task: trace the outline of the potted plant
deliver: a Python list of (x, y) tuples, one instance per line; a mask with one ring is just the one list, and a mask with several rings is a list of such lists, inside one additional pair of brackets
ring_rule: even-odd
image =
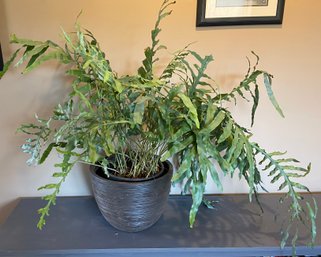
[[(31, 136), (22, 147), (23, 151), (32, 155), (27, 164), (42, 164), (54, 148), (61, 156), (61, 162), (55, 165), (62, 170), (52, 175), (58, 179), (58, 183), (45, 185), (39, 189), (51, 189), (52, 193), (44, 197), (48, 204), (39, 210), (40, 217), (38, 228), (43, 227), (51, 205), (54, 204), (61, 185), (76, 162), (80, 162), (92, 165), (93, 184), (98, 183), (99, 189), (106, 180), (109, 187), (101, 190), (111, 196), (122, 190), (124, 185), (130, 185), (139, 188), (142, 183), (136, 179), (147, 179), (147, 183), (155, 182), (155, 185), (161, 185), (158, 179), (165, 180), (165, 186), (152, 186), (146, 195), (155, 194), (156, 187), (162, 187), (164, 196), (168, 194), (172, 168), (167, 159), (173, 157), (178, 163), (178, 168), (172, 178), (172, 183), (184, 183), (184, 192), (190, 192), (193, 200), (190, 212), (190, 225), (193, 226), (199, 206), (202, 202), (208, 175), (213, 180), (218, 188), (222, 189), (219, 172), (231, 176), (237, 175), (241, 178), (245, 178), (249, 186), (249, 199), (255, 198), (259, 202), (257, 191), (262, 186), (261, 179), (262, 172), (271, 177), (271, 183), (279, 183), (279, 191), (286, 190), (286, 196), (291, 202), (289, 208), (290, 216), (288, 225), (283, 232), (282, 247), (288, 241), (292, 225), (309, 218), (310, 224), (312, 243), (316, 235), (315, 221), (317, 209), (315, 201), (313, 206), (304, 200), (297, 190), (309, 191), (307, 187), (293, 180), (293, 178), (304, 177), (310, 172), (310, 164), (305, 168), (298, 165), (298, 161), (293, 158), (285, 158), (283, 153), (277, 151), (269, 153), (256, 142), (251, 141), (251, 132), (237, 123), (226, 106), (231, 101), (237, 103), (238, 98), (249, 98), (253, 102), (251, 115), (252, 125), (259, 100), (259, 81), (262, 80), (270, 100), (279, 114), (283, 116), (282, 111), (274, 96), (271, 86), (272, 75), (258, 68), (258, 55), (252, 53), (257, 60), (254, 65), (249, 64), (248, 72), (238, 86), (228, 93), (220, 93), (205, 72), (208, 65), (213, 59), (211, 55), (203, 57), (186, 47), (176, 52), (169, 63), (158, 76), (153, 69), (158, 60), (157, 53), (166, 47), (159, 44), (160, 22), (172, 12), (167, 10), (174, 2), (164, 0), (154, 28), (151, 33), (152, 45), (145, 49), (145, 58), (136, 75), (118, 76), (113, 69), (92, 33), (76, 24), (76, 33), (69, 34), (63, 31), (65, 42), (64, 48), (51, 41), (43, 42), (11, 37), (11, 43), (21, 46), (6, 64), (0, 78), (8, 69), (20, 51), (25, 50), (17, 64), (27, 63), (23, 73), (29, 72), (48, 60), (54, 60), (66, 65), (66, 73), (73, 78), (69, 93), (63, 103), (57, 105), (51, 117), (44, 119), (37, 118), (37, 123), (23, 124), (19, 130)], [(118, 205), (119, 197), (115, 204), (108, 202), (107, 207), (100, 207), (103, 214), (115, 226), (107, 216)], [(98, 190), (94, 189), (97, 202), (110, 201)], [(158, 214), (146, 227), (155, 223), (166, 201), (166, 197), (157, 210)], [(133, 195), (133, 199), (140, 205), (139, 193), (132, 193), (132, 187), (126, 196)], [(110, 185), (123, 177), (128, 181), (121, 181), (119, 186)], [(137, 223), (142, 221), (134, 220), (131, 231), (137, 231)], [(292, 239), (293, 246), (298, 234), (297, 230)], [(144, 216), (135, 206), (138, 217)], [(116, 217), (122, 212), (129, 213), (128, 209), (117, 212)], [(52, 123), (57, 123), (53, 130)]]

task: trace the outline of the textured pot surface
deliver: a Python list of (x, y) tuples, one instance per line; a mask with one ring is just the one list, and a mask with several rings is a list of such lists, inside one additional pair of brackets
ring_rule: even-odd
[(104, 178), (99, 175), (99, 168), (91, 166), (91, 177), (94, 195), (99, 208), (104, 217), (111, 225), (120, 230), (130, 232), (137, 232), (146, 229), (156, 223), (162, 214), (167, 202), (171, 184), (171, 180), (173, 172), (172, 164), (169, 161), (163, 162), (164, 168), (163, 174), (158, 177), (143, 181), (136, 181), (132, 182), (124, 181), (118, 181)]

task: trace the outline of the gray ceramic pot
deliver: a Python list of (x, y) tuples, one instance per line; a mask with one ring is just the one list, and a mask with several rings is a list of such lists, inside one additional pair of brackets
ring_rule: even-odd
[(91, 178), (94, 195), (98, 206), (105, 219), (114, 227), (120, 230), (128, 232), (136, 232), (144, 230), (155, 224), (162, 214), (166, 205), (170, 189), (173, 170), (172, 164), (168, 161), (163, 163), (164, 169), (160, 175), (149, 179), (141, 179), (133, 181), (128, 181), (128, 179), (121, 180), (120, 178), (114, 179), (111, 177), (105, 178), (100, 175), (104, 172), (95, 166), (91, 166)]

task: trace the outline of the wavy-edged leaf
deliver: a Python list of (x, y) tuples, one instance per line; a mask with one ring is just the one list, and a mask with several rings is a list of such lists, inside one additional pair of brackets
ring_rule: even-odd
[(286, 231), (281, 234), (283, 234), (282, 239), (280, 245), (281, 249), (283, 249), (284, 248), (289, 237), (289, 232), (287, 229)]
[(284, 155), (288, 152), (284, 151), (286, 152), (275, 151), (274, 152), (270, 152), (268, 155), (275, 157), (276, 156)]
[(75, 93), (80, 99), (88, 109), (92, 112), (94, 112), (93, 108), (91, 103), (83, 93), (78, 89), (76, 84), (73, 84), (72, 86)]
[(211, 177), (213, 181), (218, 189), (218, 190), (223, 191), (223, 187), (220, 180), (218, 173), (218, 171), (216, 169), (214, 164), (212, 162), (211, 165), (208, 166)]
[(191, 169), (192, 162), (192, 158), (196, 158), (195, 157), (193, 154), (191, 149), (187, 149), (186, 153), (183, 156), (182, 162), (181, 163), (177, 171), (173, 174), (172, 181), (174, 183), (175, 183), (181, 180), (182, 177), (188, 177), (184, 175), (187, 171)]
[(212, 101), (209, 101), (207, 105), (207, 108), (205, 122), (205, 126), (208, 126), (209, 125), (212, 120), (213, 122), (213, 117), (215, 117), (215, 114), (218, 108)]
[(55, 50), (57, 51), (53, 51), (44, 55), (40, 55), (36, 60), (29, 64), (27, 66), (24, 70), (23, 72), (24, 74), (29, 72), (31, 71), (43, 63), (50, 60), (57, 60), (62, 63), (66, 63), (70, 62), (70, 60), (68, 56), (62, 51), (60, 50)]
[(271, 102), (279, 114), (283, 117), (285, 117), (284, 116), (283, 112), (278, 103), (276, 99), (272, 90), (271, 83), (271, 75), (267, 74), (268, 73), (263, 73), (264, 79), (264, 84), (266, 88), (268, 96)]
[(114, 82), (113, 86), (116, 91), (116, 92), (120, 93), (123, 92), (124, 88), (122, 84), (119, 80), (115, 79), (117, 80), (114, 80)]
[(185, 123), (178, 129), (180, 130), (178, 130), (168, 139), (170, 143), (171, 142), (176, 142), (178, 140), (187, 133), (191, 131), (191, 130), (190, 126), (186, 123)]
[(191, 228), (193, 227), (198, 209), (201, 204), (203, 199), (203, 196), (205, 189), (204, 183), (196, 181), (193, 180), (192, 185), (191, 183), (192, 190), (191, 190), (193, 202), (190, 212), (189, 219), (190, 226)]
[(54, 147), (58, 146), (58, 144), (54, 143), (50, 143), (52, 144), (49, 144), (45, 151), (43, 153), (41, 157), (38, 162), (38, 164), (40, 164), (44, 163), (44, 162), (47, 158), (50, 153)]
[(40, 41), (36, 41), (28, 39), (18, 38), (15, 34), (11, 34), (13, 35), (10, 35), (10, 43), (18, 44), (22, 45), (31, 46), (35, 46), (43, 44), (44, 43)]
[(233, 138), (230, 146), (225, 155), (225, 159), (229, 162), (232, 163), (231, 161), (235, 151), (239, 143), (239, 133), (237, 129), (233, 132), (232, 136)]
[(279, 163), (283, 163), (294, 162), (299, 163), (299, 161), (297, 159), (293, 158), (285, 158), (281, 159), (278, 159), (277, 162)]
[(133, 116), (133, 121), (137, 124), (142, 124), (143, 118), (144, 116), (145, 104), (149, 99), (150, 98), (146, 97), (141, 96), (137, 98), (135, 102), (135, 106)]
[[(213, 159), (217, 161), (220, 167), (224, 173), (224, 174), (228, 174), (228, 173), (232, 172), (232, 167), (228, 161), (224, 158), (222, 157), (220, 153), (214, 145), (210, 143), (209, 143), (206, 145), (207, 151), (211, 156)], [(214, 166), (215, 169), (214, 163), (213, 165), (211, 165)]]
[(133, 119), (136, 124), (142, 124), (145, 105), (145, 103), (144, 102), (140, 102), (135, 105), (135, 110), (133, 114)]
[(314, 243), (316, 238), (317, 232), (316, 220), (318, 209), (318, 207), (315, 198), (313, 198), (313, 200), (314, 208), (312, 208), (309, 202), (306, 203), (308, 210), (308, 212), (311, 224), (311, 238), (312, 246)]
[(160, 77), (160, 79), (168, 79), (172, 78), (173, 74), (180, 68), (181, 68), (185, 67), (183, 66), (181, 61), (185, 59), (189, 54), (188, 50), (187, 52), (186, 50), (186, 46), (184, 49), (175, 54), (173, 58), (166, 67), (162, 73)]
[(53, 189), (57, 187), (57, 184), (52, 184), (54, 183), (50, 184), (49, 184), (39, 187), (38, 190), (49, 189)]
[(251, 114), (251, 126), (255, 125), (254, 124), (254, 121), (255, 115), (259, 102), (259, 89), (257, 84), (255, 85), (254, 96), (252, 93), (253, 103)]
[(232, 164), (236, 162), (236, 161), (242, 153), (244, 149), (244, 142), (239, 136), (237, 143), (236, 142), (236, 147), (232, 154), (229, 158), (228, 161)]
[(244, 144), (246, 152), (247, 160), (247, 161), (249, 165), (249, 176), (248, 183), (250, 188), (249, 197), (249, 198), (251, 202), (253, 191), (254, 193), (254, 188), (255, 170), (255, 161), (253, 153), (253, 149), (251, 145), (248, 141), (249, 140), (244, 140)]
[(299, 183), (293, 182), (291, 184), (292, 186), (301, 190), (303, 190), (309, 192), (309, 191), (308, 187), (305, 186)]
[(200, 128), (200, 124), (197, 111), (196, 108), (189, 97), (182, 93), (179, 93), (178, 96), (183, 102), (186, 107), (188, 108), (191, 119), (194, 121), (196, 128)]
[(286, 181), (285, 181), (279, 186), (278, 191), (284, 190), (283, 189), (288, 186), (288, 182)]
[(219, 138), (217, 143), (219, 144), (223, 142), (228, 138), (231, 136), (232, 132), (232, 130), (234, 122), (230, 119), (229, 118), (226, 124), (223, 128), (223, 132)]
[(12, 64), (20, 50), (22, 49), (20, 48), (16, 50), (12, 55), (8, 61), (4, 64), (3, 69), (4, 70), (0, 71), (0, 80), (3, 76), (8, 70), (11, 64)]
[(276, 176), (275, 175), (271, 181), (272, 184), (279, 180), (282, 176), (282, 173), (278, 173)]
[(58, 178), (61, 177), (65, 177), (65, 173), (61, 172), (57, 172), (53, 173), (52, 177)]
[(46, 52), (46, 50), (50, 47), (46, 44), (43, 44), (37, 47), (32, 47), (32, 49), (28, 51), (25, 52), (21, 58), (16, 64), (16, 67), (20, 65), (24, 62), (29, 58), (30, 58), (30, 60), (27, 66), (29, 66), (41, 55)]
[(164, 155), (161, 159), (161, 161), (165, 161), (172, 156), (177, 153), (185, 149), (194, 141), (194, 137), (192, 135), (188, 137), (181, 142), (175, 142), (172, 147), (169, 148), (169, 149)]
[(217, 112), (213, 119), (208, 125), (204, 126), (205, 127), (201, 129), (201, 133), (205, 134), (209, 134), (217, 128), (223, 121), (225, 117), (225, 113), (224, 112), (220, 110), (221, 111)]

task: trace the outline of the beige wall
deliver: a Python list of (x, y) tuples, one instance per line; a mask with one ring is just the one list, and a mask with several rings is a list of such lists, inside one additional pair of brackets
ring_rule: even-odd
[[(274, 74), (274, 90), (285, 112), (286, 119), (280, 118), (268, 102), (266, 96), (262, 94), (255, 126), (253, 127), (254, 139), (270, 150), (288, 150), (289, 154), (298, 158), (305, 164), (311, 161), (313, 165), (312, 173), (305, 181), (312, 191), (321, 191), (321, 83), (319, 78), (321, 67), (321, 0), (287, 0), (285, 10), (283, 26), (221, 27), (213, 27), (201, 29), (195, 29), (196, 0), (178, 0), (175, 6), (173, 15), (163, 22), (161, 38), (163, 43), (169, 47), (169, 51), (173, 51), (195, 41), (193, 48), (203, 54), (212, 53), (216, 59), (209, 71), (220, 85), (223, 91), (227, 90), (241, 78), (247, 69), (246, 57), (253, 49), (261, 58), (261, 68)], [(61, 26), (68, 31), (72, 30), (75, 18), (81, 9), (84, 11), (79, 21), (96, 35), (115, 69), (121, 74), (135, 72), (143, 57), (143, 49), (149, 42), (149, 32), (153, 25), (161, 0), (27, 0), (0, 0), (0, 38), (6, 60), (12, 52), (13, 47), (8, 45), (8, 34), (15, 33), (21, 37), (44, 40), (49, 38), (61, 42), (59, 35)], [(5, 218), (15, 204), (14, 200), (22, 196), (35, 196), (40, 195), (36, 188), (48, 182), (53, 169), (54, 157), (43, 167), (26, 167), (25, 162), (27, 156), (20, 152), (19, 146), (23, 141), (23, 136), (14, 132), (20, 123), (33, 121), (34, 112), (44, 117), (61, 98), (67, 87), (62, 75), (63, 71), (55, 64), (49, 64), (26, 76), (21, 76), (17, 70), (11, 70), (0, 82), (0, 143), (0, 223)], [(62, 188), (61, 195), (78, 195), (91, 194), (86, 168), (79, 166), (72, 173)], [(237, 118), (244, 126), (248, 126), (250, 122), (248, 105), (241, 101), (237, 108), (231, 107)], [(224, 177), (225, 192), (247, 192), (246, 185)], [(208, 192), (217, 192), (214, 186), (209, 182)], [(267, 186), (272, 192), (276, 188)]]

